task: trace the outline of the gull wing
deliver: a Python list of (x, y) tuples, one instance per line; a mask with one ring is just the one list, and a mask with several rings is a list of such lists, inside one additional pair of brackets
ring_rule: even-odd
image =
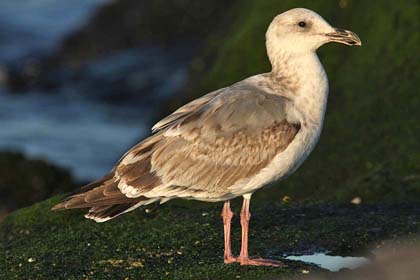
[(144, 196), (148, 197), (173, 198), (178, 197), (205, 200), (221, 200), (230, 195), (229, 187), (241, 180), (255, 175), (270, 163), (274, 156), (284, 150), (294, 138), (300, 128), (300, 124), (288, 122), (286, 118), (287, 109), (292, 103), (287, 98), (270, 94), (250, 83), (242, 82), (209, 94), (184, 106), (155, 125), (153, 130), (158, 132), (130, 151), (116, 168), (116, 177), (121, 180), (119, 187), (123, 193), (130, 197)]
[(287, 98), (270, 94), (250, 83), (242, 82), (208, 94), (182, 107), (156, 124), (153, 128), (155, 134), (147, 138), (128, 151), (108, 175), (101, 179), (83, 187), (54, 206), (52, 210), (59, 210), (75, 208), (91, 208), (86, 216), (98, 222), (106, 221), (141, 206), (157, 201), (164, 202), (173, 198), (181, 198), (214, 201), (224, 200), (237, 196), (229, 188), (237, 182), (251, 177), (257, 174), (264, 168), (293, 141), (300, 128), (300, 124), (287, 121), (287, 111), (292, 102)]

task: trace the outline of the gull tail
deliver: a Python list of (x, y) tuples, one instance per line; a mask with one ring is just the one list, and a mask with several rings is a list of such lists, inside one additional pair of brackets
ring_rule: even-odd
[(115, 181), (112, 172), (101, 179), (82, 187), (65, 198), (52, 208), (53, 211), (71, 209), (86, 208), (90, 208), (85, 217), (93, 220), (97, 222), (104, 222), (135, 209), (140, 206), (150, 204), (160, 199), (143, 197), (129, 198), (122, 193), (118, 187), (118, 181)]

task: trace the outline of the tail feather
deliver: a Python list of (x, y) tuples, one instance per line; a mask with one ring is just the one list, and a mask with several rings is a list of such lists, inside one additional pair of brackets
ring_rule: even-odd
[(135, 202), (131, 202), (133, 203), (120, 204), (108, 206), (96, 207), (91, 208), (87, 214), (84, 216), (97, 222), (104, 222), (114, 218), (122, 214), (135, 209), (136, 208), (135, 206), (139, 203)]
[(85, 217), (93, 220), (97, 222), (104, 222), (117, 217), (123, 214), (133, 210), (137, 208), (160, 200), (159, 198), (146, 198), (144, 196), (142, 200), (135, 202), (123, 204), (107, 206), (103, 206), (95, 207), (91, 208)]
[(114, 173), (112, 172), (110, 172), (103, 177), (88, 184), (81, 187), (73, 192), (69, 194), (69, 196), (73, 196), (79, 194), (84, 193), (98, 187), (103, 185), (107, 185), (107, 181), (108, 182), (112, 181), (114, 177)]
[[(107, 185), (107, 182), (113, 178), (113, 177), (112, 173), (109, 173), (102, 178), (92, 182), (86, 185), (79, 188), (62, 199), (58, 204), (53, 207), (52, 206), (52, 210), (62, 210), (74, 208), (83, 208), (85, 207), (80, 207), (85, 204), (83, 194), (84, 194), (96, 188)], [(71, 206), (74, 205), (74, 207)]]
[(150, 198), (144, 197), (128, 198), (118, 189), (118, 181), (115, 182), (112, 175), (108, 174), (108, 175), (99, 180), (82, 187), (65, 198), (52, 208), (52, 210), (60, 210), (82, 208), (90, 208), (89, 212), (84, 216), (99, 222), (103, 222), (116, 217), (122, 214), (132, 210), (142, 205), (148, 204), (159, 200), (159, 198)]

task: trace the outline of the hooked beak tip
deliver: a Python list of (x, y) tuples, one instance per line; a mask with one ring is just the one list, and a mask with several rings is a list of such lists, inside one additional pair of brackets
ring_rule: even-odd
[(346, 30), (338, 28), (334, 28), (334, 32), (328, 33), (326, 35), (329, 39), (329, 41), (334, 42), (336, 42), (352, 46), (362, 46), (362, 43), (360, 39), (357, 34), (351, 31)]

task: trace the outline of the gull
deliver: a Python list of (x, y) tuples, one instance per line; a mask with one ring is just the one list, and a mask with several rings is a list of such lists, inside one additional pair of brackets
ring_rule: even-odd
[[(327, 104), (328, 82), (326, 73), (316, 54), (318, 48), (328, 42), (336, 42), (348, 45), (362, 45), (359, 37), (353, 32), (333, 27), (315, 12), (302, 8), (296, 8), (278, 15), (273, 19), (266, 33), (266, 50), (273, 69), (269, 72), (249, 77), (230, 86), (213, 91), (183, 106), (153, 126), (152, 135), (130, 149), (106, 176), (81, 188), (64, 199), (51, 209), (58, 210), (77, 208), (90, 208), (85, 217), (98, 222), (104, 222), (142, 206), (157, 202), (163, 203), (176, 198), (213, 202), (224, 202), (222, 213), (224, 228), (224, 263), (238, 262), (242, 265), (260, 265), (282, 267), (283, 263), (277, 260), (250, 257), (248, 251), (248, 226), (251, 215), (249, 210), (252, 193), (273, 182), (283, 180), (294, 172), (303, 162), (314, 148), (320, 136)], [(233, 213), (230, 207), (230, 200), (240, 196), (244, 198), (240, 216), (242, 231), (242, 243), (239, 256), (235, 257), (231, 251), (230, 230)]]

